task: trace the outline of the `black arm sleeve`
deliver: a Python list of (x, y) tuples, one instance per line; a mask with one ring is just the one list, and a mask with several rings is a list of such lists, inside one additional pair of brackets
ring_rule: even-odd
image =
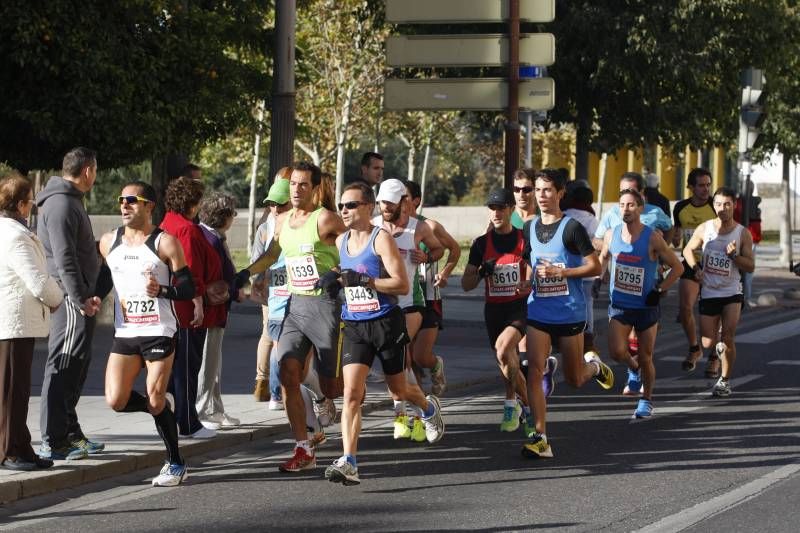
[(533, 220), (526, 221), (523, 226), (524, 247), (522, 256), (524, 260), (530, 264), (531, 258), (531, 239), (530, 237), (532, 228), (532, 224), (535, 219), (531, 219)]
[(168, 286), (161, 286), (161, 290), (159, 296), (167, 299), (176, 300), (191, 300), (195, 295), (195, 286), (193, 281), (191, 272), (187, 266), (175, 272), (174, 271), (175, 284)]
[(571, 253), (578, 254), (583, 257), (596, 253), (590, 238), (584, 227), (576, 220), (574, 219), (568, 221), (563, 234), (563, 241), (564, 245)]
[(103, 299), (109, 294), (113, 287), (113, 282), (110, 269), (104, 261), (100, 268), (95, 288), (95, 296), (97, 296), (101, 299)]

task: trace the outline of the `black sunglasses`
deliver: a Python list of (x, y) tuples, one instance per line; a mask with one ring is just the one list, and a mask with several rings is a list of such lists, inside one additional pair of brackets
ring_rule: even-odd
[(152, 202), (152, 200), (136, 195), (127, 195), (125, 196), (118, 196), (118, 202), (121, 206), (125, 202), (130, 205), (131, 204), (135, 204), (140, 201), (145, 203)]
[(513, 190), (516, 194), (521, 192), (527, 194), (532, 192), (534, 187), (528, 186), (521, 187), (513, 186)]
[(362, 205), (367, 205), (367, 203), (362, 201), (350, 201), (352, 202), (340, 203), (338, 205), (339, 212), (346, 208), (349, 210), (353, 210), (357, 208)]

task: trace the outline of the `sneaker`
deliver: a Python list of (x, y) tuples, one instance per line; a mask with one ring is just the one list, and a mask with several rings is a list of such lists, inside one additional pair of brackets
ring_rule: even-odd
[(282, 400), (279, 398), (272, 398), (269, 402), (268, 409), (272, 411), (280, 411), (284, 410), (284, 406)]
[(702, 357), (702, 350), (699, 349), (695, 351), (690, 351), (685, 360), (681, 364), (682, 370), (686, 372), (691, 372), (695, 369), (697, 361)]
[(215, 431), (220, 429), (222, 420), (222, 414), (214, 414), (203, 418), (199, 418), (201, 423), (204, 428)]
[(161, 487), (170, 487), (179, 485), (188, 475), (188, 470), (186, 465), (173, 464), (166, 461), (158, 476), (152, 479), (152, 486)]
[(170, 410), (174, 413), (175, 411), (175, 402), (174, 395), (171, 393), (167, 392), (166, 394), (165, 392), (165, 398), (166, 404)]
[(340, 459), (335, 460), (331, 466), (327, 467), (324, 474), (326, 479), (332, 482), (341, 483), (346, 486), (355, 485), (360, 484), (360, 479), (358, 475), (358, 469), (349, 462), (343, 457), (338, 458)]
[(412, 441), (419, 442), (425, 442), (426, 438), (425, 425), (419, 417), (415, 417), (411, 420), (412, 426), (409, 430), (409, 437)]
[(179, 434), (180, 437), (188, 439), (208, 439), (212, 438), (216, 436), (216, 431), (205, 427), (203, 427), (194, 433), (186, 435), (187, 434)]
[(522, 428), (523, 432), (527, 438), (532, 438), (536, 435), (535, 424), (532, 418), (524, 417), (522, 424)]
[(521, 453), (524, 457), (531, 458), (552, 458), (553, 456), (552, 450), (545, 436), (537, 433), (532, 436), (532, 441), (523, 445)]
[(330, 426), (335, 422), (336, 414), (336, 407), (334, 401), (329, 398), (325, 398), (320, 402), (314, 401), (313, 407), (315, 415), (316, 415), (321, 426), (326, 427)]
[(222, 414), (221, 427), (224, 428), (231, 428), (239, 426), (241, 422), (239, 418), (232, 417), (227, 414)]
[(638, 401), (637, 407), (633, 414), (633, 418), (638, 419), (642, 419), (651, 417), (653, 413), (653, 406), (651, 401), (641, 397)]
[(309, 440), (310, 446), (315, 449), (323, 444), (327, 441), (327, 437), (325, 433), (324, 429), (320, 429), (320, 431), (312, 434), (311, 438)]
[(316, 459), (313, 450), (310, 454), (301, 446), (295, 447), (293, 456), (278, 467), (280, 471), (290, 473), (314, 468), (316, 465)]
[(444, 372), (444, 365), (443, 360), (440, 356), (436, 356), (437, 363), (431, 373), (431, 393), (437, 396), (441, 395), (446, 389), (446, 378)]
[(409, 425), (409, 417), (404, 414), (400, 414), (395, 417), (393, 425), (394, 425), (394, 438), (395, 440), (411, 438), (412, 431)]
[(518, 402), (513, 406), (504, 405), (503, 418), (500, 427), (500, 432), (514, 432), (519, 428), (520, 422), (520, 416), (523, 410)]
[(445, 429), (445, 425), (441, 413), (441, 405), (439, 399), (434, 395), (429, 395), (425, 398), (434, 405), (435, 409), (434, 413), (428, 418), (423, 418), (423, 422), (425, 427), (425, 432), (426, 438), (429, 443), (434, 443), (439, 441), (443, 436)]
[(256, 402), (264, 402), (269, 400), (270, 393), (269, 391), (268, 380), (255, 380), (255, 386), (253, 395)]
[(371, 368), (367, 376), (366, 381), (370, 383), (380, 383), (385, 381), (385, 376), (381, 371), (374, 368)]
[(42, 444), (38, 453), (40, 458), (50, 460), (66, 460), (68, 461), (84, 459), (88, 457), (88, 453), (86, 449), (71, 445), (72, 444), (61, 447), (55, 447), (55, 448)]
[(626, 396), (635, 396), (643, 393), (643, 385), (641, 379), (641, 370), (632, 371), (630, 368), (627, 370), (628, 374), (628, 378), (627, 383), (624, 388), (622, 394)]
[(709, 357), (706, 364), (704, 372), (706, 378), (715, 379), (720, 377), (721, 366), (721, 362), (719, 356), (714, 355)]
[(724, 380), (721, 376), (714, 386), (712, 390), (712, 396), (717, 397), (725, 397), (730, 396), (731, 392), (731, 388), (728, 380)]
[(554, 375), (558, 365), (558, 359), (552, 356), (548, 356), (546, 360), (545, 370), (543, 375), (542, 386), (545, 398), (550, 397), (554, 390), (555, 384)]
[(103, 443), (92, 441), (84, 437), (84, 438), (75, 440), (70, 443), (70, 446), (83, 449), (90, 455), (98, 454), (104, 450), (105, 446)]
[(599, 372), (595, 377), (595, 379), (601, 387), (607, 390), (612, 388), (614, 384), (614, 375), (612, 370), (609, 366), (602, 362), (599, 356), (596, 352), (587, 352), (584, 356), (585, 361), (588, 363), (596, 363), (599, 367)]

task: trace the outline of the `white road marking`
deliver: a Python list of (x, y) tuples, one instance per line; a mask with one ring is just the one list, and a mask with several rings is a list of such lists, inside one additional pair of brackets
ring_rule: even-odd
[(769, 365), (783, 365), (796, 366), (800, 366), (800, 360), (776, 360), (766, 363)]
[(794, 337), (800, 335), (800, 318), (774, 325), (746, 333), (736, 338), (736, 343), (757, 344), (770, 344), (788, 338)]

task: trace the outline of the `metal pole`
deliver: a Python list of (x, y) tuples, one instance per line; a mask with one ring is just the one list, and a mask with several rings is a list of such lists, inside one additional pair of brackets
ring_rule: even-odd
[(782, 156), (783, 157), (782, 168), (781, 195), (782, 213), (780, 227), (780, 261), (782, 265), (791, 267), (793, 261), (793, 257), (791, 227), (791, 206), (790, 199), (791, 191), (789, 179), (790, 175), (790, 158), (784, 149)]
[(508, 100), (509, 104), (507, 120), (505, 126), (506, 133), (505, 146), (505, 175), (504, 186), (509, 189), (513, 186), (513, 174), (519, 167), (520, 145), (519, 102), (519, 52), (520, 18), (519, 0), (510, 0), (509, 41), (509, 62), (508, 85), (509, 91)]
[(274, 52), (273, 85), (270, 144), (269, 177), (270, 181), (280, 168), (292, 165), (295, 131), (295, 80), (294, 73), (295, 49), (296, 0), (281, 0), (275, 3), (276, 17)]
[(531, 168), (533, 166), (532, 159), (532, 138), (533, 112), (529, 111), (526, 114), (526, 132), (525, 165), (527, 168)]

